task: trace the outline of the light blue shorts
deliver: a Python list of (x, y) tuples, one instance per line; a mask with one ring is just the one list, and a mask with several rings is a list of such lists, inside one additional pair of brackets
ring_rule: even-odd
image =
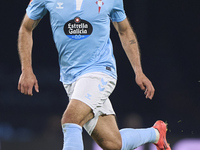
[(79, 100), (83, 102), (89, 106), (93, 111), (94, 115), (94, 118), (87, 122), (84, 126), (85, 130), (87, 131), (89, 135), (91, 135), (97, 123), (99, 115), (115, 115), (112, 105), (108, 97), (110, 96), (114, 89), (116, 84), (116, 79), (104, 73), (98, 72), (91, 72), (93, 73), (88, 73), (83, 75), (76, 80), (76, 81), (71, 84), (68, 85), (64, 84), (64, 87), (68, 95), (69, 99), (69, 100), (74, 99)]

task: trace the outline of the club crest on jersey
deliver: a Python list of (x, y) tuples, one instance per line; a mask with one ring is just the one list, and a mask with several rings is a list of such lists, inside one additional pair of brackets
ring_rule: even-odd
[(97, 2), (96, 0), (96, 4), (100, 7), (98, 7), (98, 13), (100, 13), (102, 5), (104, 5), (104, 2), (102, 0), (98, 0)]
[(80, 40), (84, 39), (88, 37), (92, 34), (93, 28), (91, 24), (87, 21), (82, 19), (79, 17), (75, 17), (74, 19), (67, 22), (64, 26), (64, 31), (67, 36), (68, 37), (75, 40)]

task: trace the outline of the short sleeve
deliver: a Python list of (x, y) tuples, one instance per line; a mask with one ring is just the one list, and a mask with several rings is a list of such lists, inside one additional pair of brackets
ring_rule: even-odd
[(119, 22), (123, 21), (126, 17), (125, 10), (124, 12), (123, 0), (113, 0), (115, 1), (114, 4), (113, 8), (110, 15), (112, 21), (115, 22)]
[(29, 18), (33, 20), (41, 19), (42, 18), (46, 15), (47, 11), (47, 9), (45, 7), (45, 0), (31, 0), (31, 1), (28, 6), (26, 10), (26, 12)]

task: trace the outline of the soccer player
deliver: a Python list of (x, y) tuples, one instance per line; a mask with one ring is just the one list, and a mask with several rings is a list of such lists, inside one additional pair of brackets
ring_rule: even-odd
[(145, 143), (155, 143), (158, 150), (171, 150), (166, 139), (166, 124), (161, 121), (157, 121), (152, 128), (140, 129), (123, 129), (119, 131), (115, 118), (115, 113), (112, 107), (109, 97), (115, 87), (117, 78), (116, 71), (116, 66), (115, 59), (113, 55), (113, 49), (110, 37), (110, 20), (111, 20), (119, 35), (123, 47), (129, 59), (136, 76), (136, 82), (144, 92), (147, 98), (152, 99), (154, 94), (154, 88), (151, 82), (143, 73), (140, 60), (140, 53), (137, 40), (124, 11), (123, 6), (123, 0), (32, 0), (27, 7), (25, 16), (23, 20), (19, 31), (18, 46), (22, 72), (19, 80), (18, 87), (19, 91), (27, 95), (32, 95), (32, 89), (35, 88), (36, 92), (40, 92), (36, 77), (33, 72), (31, 55), (33, 42), (32, 35), (33, 30), (46, 13), (49, 11), (52, 30), (54, 39), (59, 56), (60, 74), (60, 80), (63, 84), (70, 101), (64, 113), (61, 121), (64, 137), (63, 150), (83, 150), (82, 131), (83, 126), (88, 133), (104, 150), (131, 150)]

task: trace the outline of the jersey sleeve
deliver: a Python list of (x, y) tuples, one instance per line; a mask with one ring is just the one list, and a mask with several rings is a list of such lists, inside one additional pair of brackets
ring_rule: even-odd
[(114, 0), (115, 2), (114, 1), (114, 6), (111, 12), (110, 16), (112, 21), (115, 22), (119, 22), (123, 21), (126, 17), (125, 10), (124, 12), (123, 0)]
[(47, 9), (45, 7), (45, 0), (31, 0), (26, 10), (26, 12), (29, 18), (33, 20), (35, 20), (43, 18), (44, 14), (45, 16), (47, 12)]

